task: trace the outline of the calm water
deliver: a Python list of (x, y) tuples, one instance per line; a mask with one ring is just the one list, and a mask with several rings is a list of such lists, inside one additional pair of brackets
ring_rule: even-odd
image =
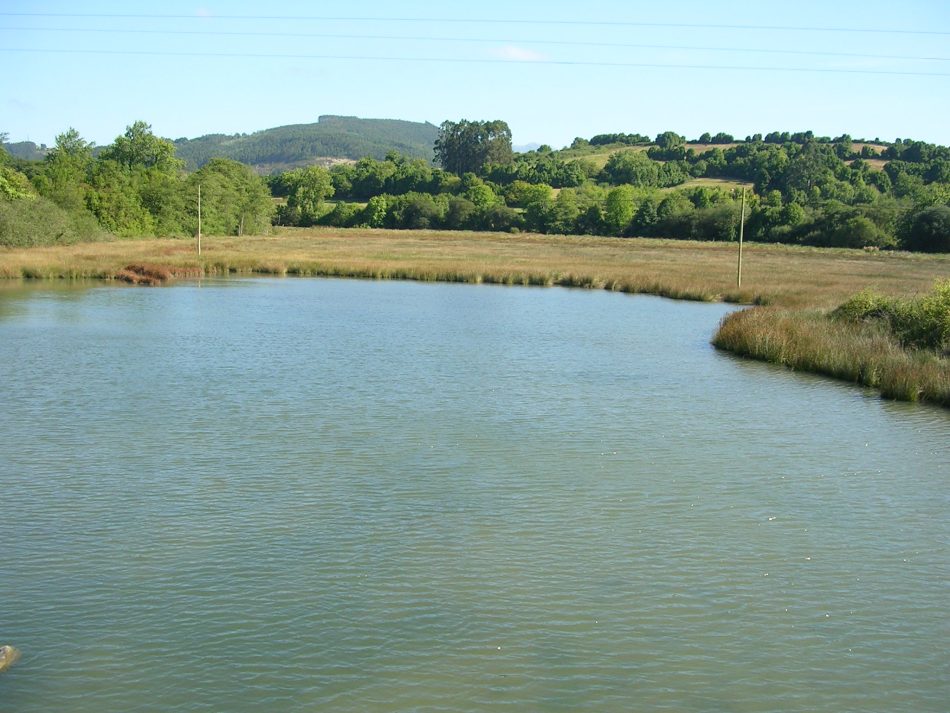
[(946, 711), (950, 695), (950, 413), (882, 401), (858, 389), (730, 358), (707, 345), (717, 322), (730, 308), (598, 292), (385, 282), (257, 279), (163, 288), (4, 289), (0, 301), (0, 642), (18, 645), (24, 658), (0, 679), (0, 710), (17, 713), (167, 711)]

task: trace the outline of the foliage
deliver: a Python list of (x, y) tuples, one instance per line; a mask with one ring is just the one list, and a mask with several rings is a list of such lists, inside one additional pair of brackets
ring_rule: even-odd
[(446, 121), (441, 124), (434, 146), (435, 156), (444, 169), (460, 176), (465, 173), (483, 174), (486, 166), (492, 164), (504, 165), (512, 162), (511, 132), (506, 122), (500, 120), (486, 121), (469, 121), (464, 119), (457, 122)]
[(646, 145), (651, 143), (650, 137), (636, 133), (632, 134), (622, 133), (611, 133), (609, 134), (601, 134), (593, 136), (589, 141), (590, 145), (598, 146), (614, 144), (633, 145)]
[(546, 184), (555, 188), (574, 187), (582, 185), (590, 176), (581, 162), (563, 160), (550, 153), (536, 153), (519, 154), (513, 162), (505, 164), (493, 164), (487, 167), (486, 173), (488, 178), (494, 182), (502, 184), (508, 184), (518, 181), (537, 184)]
[(42, 197), (32, 199), (0, 200), (0, 246), (13, 247), (31, 247), (51, 245), (61, 245), (103, 239), (107, 236), (89, 214), (71, 214), (53, 202)]
[(0, 200), (32, 199), (36, 197), (36, 192), (29, 180), (24, 174), (9, 166), (0, 164)]
[(937, 281), (930, 293), (914, 299), (902, 300), (888, 297), (869, 291), (859, 293), (833, 311), (833, 317), (853, 322), (876, 322), (884, 324), (903, 346), (930, 349), (950, 354), (950, 280)]
[(156, 168), (160, 170), (171, 170), (179, 167), (180, 163), (175, 157), (175, 148), (171, 141), (157, 137), (152, 133), (151, 126), (143, 121), (137, 121), (128, 127), (123, 135), (116, 138), (113, 144), (104, 151), (101, 156), (104, 160), (111, 160), (131, 170), (138, 168)]
[[(874, 146), (845, 134), (831, 139), (808, 132), (756, 134), (741, 142), (722, 132), (699, 136), (704, 145), (687, 147), (684, 136), (668, 130), (657, 135), (652, 145), (644, 134), (601, 134), (589, 140), (577, 138), (569, 149), (555, 151), (546, 146), (513, 156), (510, 133), (504, 121), (460, 121), (428, 126), (444, 168), (434, 168), (428, 160), (392, 151), (325, 168), (308, 164), (266, 179), (277, 208), (259, 178), (233, 160), (213, 159), (198, 174), (186, 175), (172, 143), (154, 135), (146, 122), (136, 122), (99, 153), (72, 128), (61, 134), (40, 162), (28, 162), (0, 151), (0, 200), (23, 200), (42, 195), (76, 218), (93, 216), (102, 227), (117, 235), (187, 235), (195, 231), (197, 182), (202, 181), (205, 232), (240, 232), (266, 230), (269, 215), (282, 225), (313, 225), (439, 228), (627, 236), (657, 236), (731, 242), (738, 234), (741, 187), (748, 186), (745, 233), (749, 240), (818, 246), (950, 252), (950, 149), (908, 139)], [(321, 116), (321, 128), (350, 129), (357, 120)], [(299, 127), (284, 127), (286, 138), (300, 139)], [(241, 144), (245, 137), (227, 137), (216, 145)]]
[[(0, 196), (13, 203), (5, 207), (3, 239), (7, 244), (26, 245), (55, 244), (103, 238), (108, 233), (120, 236), (178, 235), (191, 234), (197, 229), (197, 183), (203, 183), (204, 232), (240, 233), (246, 230), (267, 232), (273, 210), (270, 195), (262, 180), (244, 165), (224, 159), (214, 160), (199, 172), (187, 177), (170, 141), (155, 136), (147, 123), (139, 121), (130, 125), (114, 143), (95, 155), (94, 147), (71, 128), (56, 137), (55, 146), (47, 151), (41, 163), (20, 162), (23, 172), (5, 164), (0, 169)], [(35, 204), (31, 213), (26, 203)], [(38, 193), (42, 200), (31, 201)]]
[(925, 252), (950, 252), (950, 205), (936, 205), (922, 208), (909, 214), (901, 231), (902, 243), (907, 249)]
[(311, 166), (306, 168), (296, 169), (282, 175), (283, 182), (288, 190), (287, 212), (289, 216), (293, 216), (293, 222), (285, 221), (289, 224), (308, 226), (312, 225), (320, 218), (324, 201), (333, 195), (335, 190), (328, 170), (318, 166)]
[(687, 180), (688, 174), (681, 163), (655, 161), (640, 151), (628, 150), (618, 152), (611, 155), (599, 177), (605, 182), (615, 185), (627, 184), (635, 186), (652, 187), (666, 187), (681, 184)]
[(219, 158), (211, 161), (188, 178), (189, 189), (201, 186), (202, 204), (202, 232), (227, 235), (260, 234), (268, 232), (273, 206), (265, 182), (248, 167), (235, 161)]

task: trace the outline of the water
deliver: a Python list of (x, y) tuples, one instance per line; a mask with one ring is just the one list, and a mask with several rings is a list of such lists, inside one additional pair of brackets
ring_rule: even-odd
[(886, 402), (853, 387), (731, 358), (707, 344), (717, 322), (730, 308), (599, 292), (386, 282), (257, 279), (162, 288), (5, 289), (0, 295), (0, 642), (18, 645), (24, 658), (0, 678), (0, 711), (112, 711), (945, 711), (950, 695), (950, 553), (950, 415), (944, 410)]

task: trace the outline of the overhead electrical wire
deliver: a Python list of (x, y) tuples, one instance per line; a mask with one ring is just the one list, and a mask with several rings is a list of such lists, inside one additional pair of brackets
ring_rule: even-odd
[(610, 26), (709, 29), (754, 30), (808, 32), (852, 33), (927, 35), (950, 35), (950, 30), (921, 30), (917, 29), (766, 25), (713, 23), (684, 23), (611, 20), (581, 20), (478, 18), (373, 16), (272, 15), (180, 14), (92, 13), (0, 12), (0, 16), (16, 17), (78, 18), (143, 19), (185, 19), (206, 21), (211, 19), (240, 20), (375, 22), (479, 24), (545, 25), (554, 26)]
[(783, 54), (798, 56), (817, 56), (884, 59), (915, 61), (950, 61), (950, 57), (894, 55), (849, 52), (777, 49), (773, 48), (738, 48), (707, 46), (636, 43), (623, 43), (565, 40), (541, 40), (518, 38), (488, 38), (328, 33), (237, 31), (88, 28), (41, 27), (0, 27), (0, 31), (63, 32), (109, 34), (137, 34), (183, 36), (256, 37), (329, 39), (351, 39), (419, 42), (423, 41), (465, 43), (515, 43), (521, 45), (547, 45), (564, 46), (701, 51), (735, 53)]
[(113, 50), (98, 49), (15, 48), (0, 47), (0, 51), (9, 53), (84, 54), (139, 56), (226, 58), (337, 60), (358, 61), (438, 63), (475, 64), (499, 64), (529, 66), (543, 65), (608, 67), (752, 71), (757, 72), (829, 73), (937, 77), (950, 77), (950, 73), (893, 70), (735, 65), (696, 64), (649, 62), (588, 61), (537, 59), (526, 60), (483, 58), (411, 57), (363, 55), (285, 53), (224, 52), (220, 53), (188, 51)]

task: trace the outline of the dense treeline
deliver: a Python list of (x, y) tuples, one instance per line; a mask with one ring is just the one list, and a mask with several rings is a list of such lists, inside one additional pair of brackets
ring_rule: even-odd
[(133, 124), (109, 146), (97, 151), (72, 128), (58, 136), (42, 161), (29, 162), (0, 151), (0, 245), (27, 246), (69, 243), (115, 236), (180, 236), (194, 234), (197, 228), (196, 200), (199, 183), (203, 188), (203, 231), (213, 233), (267, 232), (274, 207), (265, 183), (249, 167), (228, 159), (214, 159), (194, 173), (186, 174), (171, 142), (153, 135), (150, 125), (140, 121)]
[[(557, 153), (546, 146), (518, 156), (491, 143), (510, 141), (505, 122), (465, 122), (445, 122), (435, 150), (444, 168), (440, 169), (390, 153), (383, 162), (365, 158), (356, 164), (323, 171), (321, 209), (298, 212), (292, 176), (271, 178), (275, 193), (289, 198), (277, 215), (282, 224), (529, 231), (624, 236), (656, 236), (710, 240), (735, 240), (738, 234), (742, 183), (752, 188), (748, 196), (746, 234), (751, 240), (811, 245), (950, 252), (950, 149), (920, 142), (898, 141), (880, 153), (866, 144), (858, 148), (849, 136), (817, 138), (810, 132), (760, 134), (737, 143), (729, 134), (703, 135), (699, 151), (677, 132), (661, 132), (645, 151), (639, 134), (598, 135), (587, 141), (577, 138), (571, 148)], [(465, 146), (465, 131), (469, 131), (471, 145)], [(448, 169), (461, 166), (468, 170), (461, 172)], [(335, 204), (322, 204), (333, 196)]]
[(546, 146), (519, 155), (511, 151), (511, 132), (503, 120), (443, 122), (433, 148), (441, 166), (395, 151), (328, 168), (309, 165), (260, 179), (246, 166), (229, 158), (210, 158), (200, 170), (188, 173), (172, 142), (155, 136), (145, 122), (136, 122), (111, 145), (97, 150), (71, 129), (58, 137), (41, 162), (0, 154), (0, 243), (26, 245), (90, 239), (97, 236), (190, 235), (196, 231), (195, 199), (199, 183), (203, 188), (204, 233), (264, 232), (270, 224), (429, 228), (666, 237), (729, 241), (737, 239), (743, 186), (748, 186), (745, 234), (750, 240), (810, 245), (950, 252), (950, 148), (900, 138), (890, 145), (855, 143), (850, 136), (816, 137), (810, 132), (758, 134), (736, 142), (728, 133), (702, 134), (700, 143), (668, 130), (646, 144), (641, 134), (602, 134), (557, 152)]

